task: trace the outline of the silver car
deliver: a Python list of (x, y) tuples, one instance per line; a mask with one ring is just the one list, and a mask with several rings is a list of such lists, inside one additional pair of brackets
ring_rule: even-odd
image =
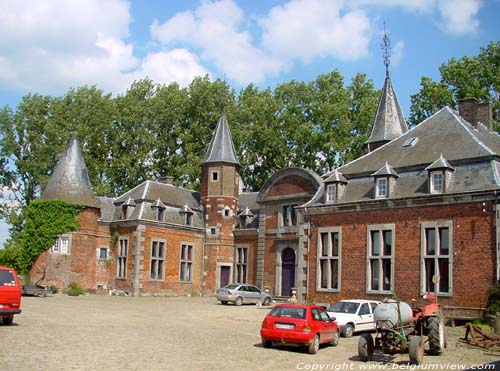
[(229, 284), (217, 290), (216, 294), (216, 298), (224, 305), (229, 302), (233, 302), (237, 306), (248, 303), (260, 303), (266, 306), (272, 303), (272, 298), (270, 294), (261, 290), (257, 287), (253, 285), (245, 284)]

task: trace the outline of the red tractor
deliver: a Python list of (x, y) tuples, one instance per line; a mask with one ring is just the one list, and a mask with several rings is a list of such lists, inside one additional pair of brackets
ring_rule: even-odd
[(371, 361), (375, 349), (379, 349), (386, 353), (409, 353), (410, 363), (419, 364), (423, 361), (424, 349), (424, 338), (428, 348), (428, 354), (439, 355), (443, 353), (446, 346), (446, 339), (444, 319), (435, 295), (430, 293), (423, 297), (430, 301), (421, 308), (411, 307), (406, 302), (401, 302), (393, 291), (394, 299), (386, 299), (375, 308), (374, 319), (376, 326), (376, 334), (374, 339), (371, 334), (363, 334), (358, 340), (358, 353), (361, 361)]

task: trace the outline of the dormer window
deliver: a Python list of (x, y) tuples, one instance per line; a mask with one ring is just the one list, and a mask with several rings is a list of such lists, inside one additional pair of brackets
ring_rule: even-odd
[(325, 203), (334, 203), (338, 202), (341, 198), (344, 191), (345, 187), (348, 183), (345, 177), (336, 169), (328, 177), (324, 182), (325, 186)]
[(128, 219), (131, 213), (131, 209), (135, 207), (136, 205), (134, 201), (129, 197), (126, 202), (123, 203), (121, 207), (121, 219)]
[(376, 172), (372, 175), (375, 181), (374, 199), (381, 199), (390, 198), (392, 191), (396, 185), (396, 180), (399, 176), (398, 172), (391, 166), (386, 162), (386, 164)]
[(244, 211), (239, 214), (240, 224), (240, 228), (245, 229), (246, 229), (253, 219), (254, 215), (251, 210), (247, 207)]
[(163, 222), (164, 220), (166, 207), (160, 199), (159, 197), (156, 202), (153, 203), (151, 207), (155, 215), (156, 222), (157, 221)]
[(454, 169), (445, 158), (441, 154), (439, 158), (433, 163), (424, 170), (428, 170), (428, 181), (429, 193), (433, 194), (437, 194), (446, 193), (449, 184), (451, 184), (451, 177)]
[(184, 214), (184, 222), (186, 226), (190, 226), (193, 225), (193, 212), (191, 208), (186, 204), (187, 205), (184, 205), (180, 212), (183, 216)]
[(329, 203), (335, 203), (337, 198), (337, 185), (335, 184), (328, 184), (326, 187), (326, 202)]
[(282, 225), (285, 226), (293, 226), (297, 225), (296, 209), (295, 209), (297, 205), (284, 205), (282, 209)]
[(380, 177), (382, 178), (377, 178), (376, 185), (376, 198), (387, 198), (388, 196), (388, 178), (384, 177)]

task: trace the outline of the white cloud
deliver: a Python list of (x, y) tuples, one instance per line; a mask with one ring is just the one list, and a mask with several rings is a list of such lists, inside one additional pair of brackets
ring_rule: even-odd
[(478, 12), (482, 5), (481, 0), (439, 0), (437, 5), (443, 19), (442, 26), (448, 33), (458, 35), (471, 34), (476, 33), (479, 27), (479, 22), (476, 17)]
[(370, 36), (370, 21), (362, 10), (345, 11), (342, 7), (344, 2), (331, 0), (292, 0), (284, 5), (273, 7), (266, 18), (261, 21), (264, 31), (262, 37), (263, 46), (274, 53), (287, 58), (300, 58), (306, 63), (319, 56), (332, 56), (345, 60), (354, 60), (365, 57), (368, 53), (368, 47)]
[(177, 81), (181, 84), (188, 84), (198, 73), (207, 73), (194, 56), (176, 51), (151, 53), (142, 60), (134, 55), (133, 45), (126, 41), (129, 34), (129, 26), (132, 21), (129, 2), (125, 0), (44, 0), (2, 1), (0, 19), (0, 84), (3, 89), (10, 89), (22, 92), (39, 92), (43, 94), (63, 94), (68, 88), (84, 85), (96, 85), (107, 92), (120, 93), (125, 91), (132, 81), (149, 75), (158, 83)]
[(218, 69), (229, 77), (242, 84), (261, 81), (268, 75), (278, 74), (284, 66), (283, 62), (269, 54), (264, 52), (253, 45), (250, 31), (240, 29), (245, 21), (243, 12), (233, 0), (223, 0), (214, 2), (205, 2), (195, 10), (179, 13), (161, 24), (156, 20), (150, 27), (152, 37), (164, 45), (180, 43), (186, 43), (199, 50), (202, 59), (213, 62)]
[(398, 66), (402, 60), (404, 56), (404, 50), (405, 44), (403, 41), (399, 41), (395, 43), (396, 44), (392, 47), (391, 60), (391, 64)]

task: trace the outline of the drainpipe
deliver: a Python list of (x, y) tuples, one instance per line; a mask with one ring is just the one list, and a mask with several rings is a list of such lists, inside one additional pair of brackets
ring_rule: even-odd
[(500, 235), (499, 216), (498, 209), (497, 211), (498, 205), (498, 191), (496, 190), (494, 191), (495, 201), (495, 208), (494, 206), (495, 220), (496, 237), (495, 241), (496, 259), (496, 283), (500, 283)]
[(309, 209), (305, 208), (305, 210), (308, 216), (308, 224), (307, 245), (307, 250), (306, 271), (306, 287), (305, 298), (306, 303), (309, 303), (308, 302), (309, 294), (308, 296), (309, 288), (309, 282), (310, 266), (309, 262), (310, 254), (310, 248), (311, 230), (312, 224), (311, 219), (311, 215)]

